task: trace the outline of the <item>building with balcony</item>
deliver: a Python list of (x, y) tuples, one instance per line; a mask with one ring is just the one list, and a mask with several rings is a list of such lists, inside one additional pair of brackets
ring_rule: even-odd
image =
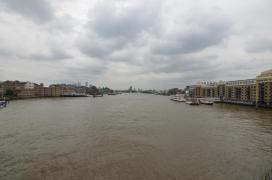
[(190, 91), (189, 95), (193, 97), (200, 98), (218, 98), (223, 102), (240, 104), (255, 105), (257, 107), (261, 106), (266, 107), (272, 107), (272, 70), (268, 70), (263, 72), (254, 79), (239, 80), (233, 81), (206, 82), (202, 82), (195, 85), (190, 86)]
[(261, 74), (256, 77), (256, 100), (260, 106), (267, 106), (272, 107), (272, 68), (271, 70), (265, 71), (261, 73)]
[(61, 86), (59, 85), (50, 85), (49, 88), (50, 93), (48, 94), (52, 97), (60, 97), (61, 95)]
[(45, 97), (58, 97), (77, 94), (86, 94), (88, 87), (81, 86), (79, 87), (71, 85), (61, 84), (53, 84), (48, 87), (44, 87), (43, 83), (39, 84), (38, 84), (30, 82), (21, 82), (17, 80), (15, 81), (8, 81), (0, 82), (0, 98), (7, 97), (8, 97), (16, 99), (24, 98)]
[(15, 81), (5, 81), (0, 84), (1, 88), (1, 92), (2, 96), (5, 96), (6, 94), (17, 97), (21, 92), (24, 88), (26, 82), (21, 82), (17, 80)]
[(44, 89), (43, 84), (38, 84), (30, 82), (22, 82), (15, 80), (17, 81), (5, 81), (0, 83), (0, 96), (1, 98), (5, 96), (11, 96), (14, 98), (28, 98), (39, 97), (43, 97), (44, 95)]
[(34, 83), (28, 82), (23, 82), (23, 88), (20, 88), (22, 89), (18, 92), (17, 96), (23, 98), (31, 98), (35, 97), (35, 91), (34, 87), (35, 87)]

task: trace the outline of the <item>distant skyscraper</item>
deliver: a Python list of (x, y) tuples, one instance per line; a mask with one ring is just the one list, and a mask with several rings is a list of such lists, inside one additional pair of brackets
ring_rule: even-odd
[(88, 87), (88, 82), (85, 82), (85, 86)]
[(81, 86), (81, 82), (79, 81), (77, 85), (79, 88)]

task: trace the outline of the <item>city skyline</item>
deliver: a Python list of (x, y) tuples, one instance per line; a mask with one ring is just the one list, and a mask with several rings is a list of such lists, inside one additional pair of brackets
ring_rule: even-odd
[(146, 89), (168, 89), (174, 87), (184, 87), (199, 81), (212, 80), (210, 81), (245, 79), (254, 78), (258, 73), (271, 68), (272, 46), (272, 39), (270, 18), (272, 14), (270, 10), (272, 3), (268, 0), (231, 1), (201, 0), (192, 2), (173, 0), (147, 0), (116, 1), (110, 0), (95, 1), (79, 0), (75, 1), (31, 0), (2, 0), (0, 4), (0, 65), (0, 81), (11, 80), (38, 82), (43, 82), (47, 85), (57, 83), (68, 83), (87, 82), (100, 86), (106, 86), (116, 89), (126, 89), (130, 86)]

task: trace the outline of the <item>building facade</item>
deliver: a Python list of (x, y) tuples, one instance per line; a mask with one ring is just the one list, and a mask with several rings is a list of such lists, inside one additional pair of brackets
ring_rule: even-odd
[(272, 69), (267, 71), (262, 72), (258, 77), (257, 75), (256, 82), (256, 101), (260, 103), (257, 103), (262, 106), (267, 106), (272, 107)]
[(71, 94), (76, 93), (76, 88), (68, 85), (57, 85), (55, 84), (48, 87), (44, 87), (43, 83), (39, 84), (38, 84), (30, 82), (22, 82), (15, 80), (17, 81), (5, 81), (0, 83), (0, 98), (7, 97), (16, 98), (20, 99), (21, 98), (25, 98), (46, 97), (58, 97), (62, 96), (66, 94)]
[(52, 97), (60, 97), (61, 95), (61, 86), (59, 85), (50, 85), (49, 87), (50, 93), (48, 94)]
[(20, 90), (17, 95), (19, 97), (26, 98), (30, 98), (35, 97), (35, 90), (34, 86), (35, 87), (34, 83), (29, 82), (25, 82), (22, 84), (24, 84), (22, 88)]
[(206, 82), (199, 83), (196, 85), (190, 86), (190, 96), (197, 98), (218, 98), (223, 102), (241, 104), (253, 105), (265, 107), (272, 107), (272, 70), (268, 70), (263, 72), (254, 79), (239, 80), (233, 81)]
[(19, 97), (17, 96), (21, 93), (22, 89), (23, 91), (26, 83), (27, 82), (22, 82), (15, 80), (17, 81), (5, 81), (1, 83), (1, 91), (2, 97), (7, 96), (12, 96)]

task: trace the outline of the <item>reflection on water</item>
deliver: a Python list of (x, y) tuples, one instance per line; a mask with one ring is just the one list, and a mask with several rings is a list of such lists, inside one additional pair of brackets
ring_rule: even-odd
[(207, 180), (258, 179), (266, 168), (272, 167), (272, 110), (255, 110), (254, 108), (223, 104), (216, 104), (212, 107), (208, 106), (191, 106), (170, 101), (167, 97), (148, 95), (120, 95), (118, 96), (107, 96), (103, 98), (53, 99), (40, 99), (17, 101), (11, 102), (7, 108), (0, 110), (0, 180), (19, 179), (31, 180), (42, 179), (62, 179), (133, 180), (143, 179), (152, 180), (181, 179)]

